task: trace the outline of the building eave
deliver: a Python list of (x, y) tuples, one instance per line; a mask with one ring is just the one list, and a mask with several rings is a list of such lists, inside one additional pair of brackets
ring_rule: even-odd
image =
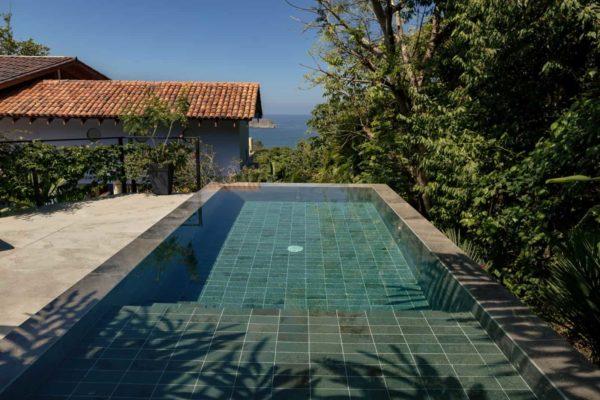
[(110, 80), (110, 78), (86, 64), (81, 61), (76, 57), (69, 58), (63, 62), (44, 67), (18, 75), (6, 81), (0, 82), (0, 90), (4, 90), (23, 83), (34, 80), (54, 71), (58, 71), (62, 68), (75, 66), (85, 70), (90, 74), (95, 76), (95, 79), (106, 80)]

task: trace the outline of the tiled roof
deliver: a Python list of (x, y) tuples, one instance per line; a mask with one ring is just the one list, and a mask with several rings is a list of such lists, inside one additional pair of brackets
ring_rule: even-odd
[(3, 96), (0, 100), (0, 117), (44, 117), (67, 118), (117, 118), (129, 109), (142, 111), (150, 91), (165, 101), (173, 103), (179, 95), (186, 95), (190, 104), (188, 117), (206, 119), (244, 119), (249, 120), (261, 114), (259, 83), (203, 82), (158, 82), (102, 80), (43, 80), (19, 91)]
[(41, 56), (0, 56), (0, 83), (12, 80), (24, 75), (28, 75), (35, 72), (48, 69), (70, 62), (75, 61), (75, 57), (63, 57)]

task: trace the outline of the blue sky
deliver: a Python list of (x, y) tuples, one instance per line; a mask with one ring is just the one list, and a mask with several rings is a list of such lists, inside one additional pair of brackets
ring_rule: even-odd
[[(314, 33), (303, 33), (301, 24), (291, 18), (301, 16), (299, 11), (291, 7), (282, 0), (80, 0), (14, 0), (10, 2), (2, 1), (0, 7), (4, 12), (11, 8), (15, 35), (20, 39), (31, 37), (51, 48), (51, 54), (75, 56), (114, 79), (162, 80), (253, 81), (260, 82), (265, 114), (307, 114), (321, 99), (320, 88), (312, 89), (302, 76), (308, 71), (299, 64), (313, 64), (308, 52), (315, 40)], [(295, 0), (295, 4), (308, 4), (311, 0)]]

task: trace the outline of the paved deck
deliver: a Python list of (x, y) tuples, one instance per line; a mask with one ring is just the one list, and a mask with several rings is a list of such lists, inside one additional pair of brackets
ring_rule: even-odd
[(13, 327), (17, 326), (114, 254), (191, 196), (189, 195), (155, 196), (143, 194), (136, 194), (43, 208), (35, 213), (0, 218), (0, 339)]

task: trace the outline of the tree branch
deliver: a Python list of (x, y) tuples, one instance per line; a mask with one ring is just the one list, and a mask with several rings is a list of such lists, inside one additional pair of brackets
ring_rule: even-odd
[(386, 45), (389, 53), (394, 54), (395, 52), (395, 37), (393, 29), (393, 11), (394, 6), (390, 0), (385, 0), (386, 5), (384, 9), (381, 3), (381, 0), (371, 0), (371, 4), (377, 20), (384, 37), (384, 42)]
[(416, 81), (414, 72), (412, 67), (408, 50), (406, 44), (406, 38), (404, 32), (404, 21), (402, 16), (402, 12), (404, 5), (403, 0), (398, 0), (393, 6), (393, 14), (395, 15), (396, 23), (396, 40), (400, 48), (402, 60), (405, 66), (406, 72), (409, 80), (411, 84), (416, 85)]
[(435, 5), (434, 8), (431, 20), (431, 30), (429, 39), (426, 45), (426, 50), (422, 60), (423, 67), (418, 75), (417, 80), (417, 87), (421, 87), (424, 80), (425, 74), (425, 64), (432, 58), (434, 50), (438, 43), (437, 39), (439, 34), (439, 19), (440, 21), (439, 11)]

